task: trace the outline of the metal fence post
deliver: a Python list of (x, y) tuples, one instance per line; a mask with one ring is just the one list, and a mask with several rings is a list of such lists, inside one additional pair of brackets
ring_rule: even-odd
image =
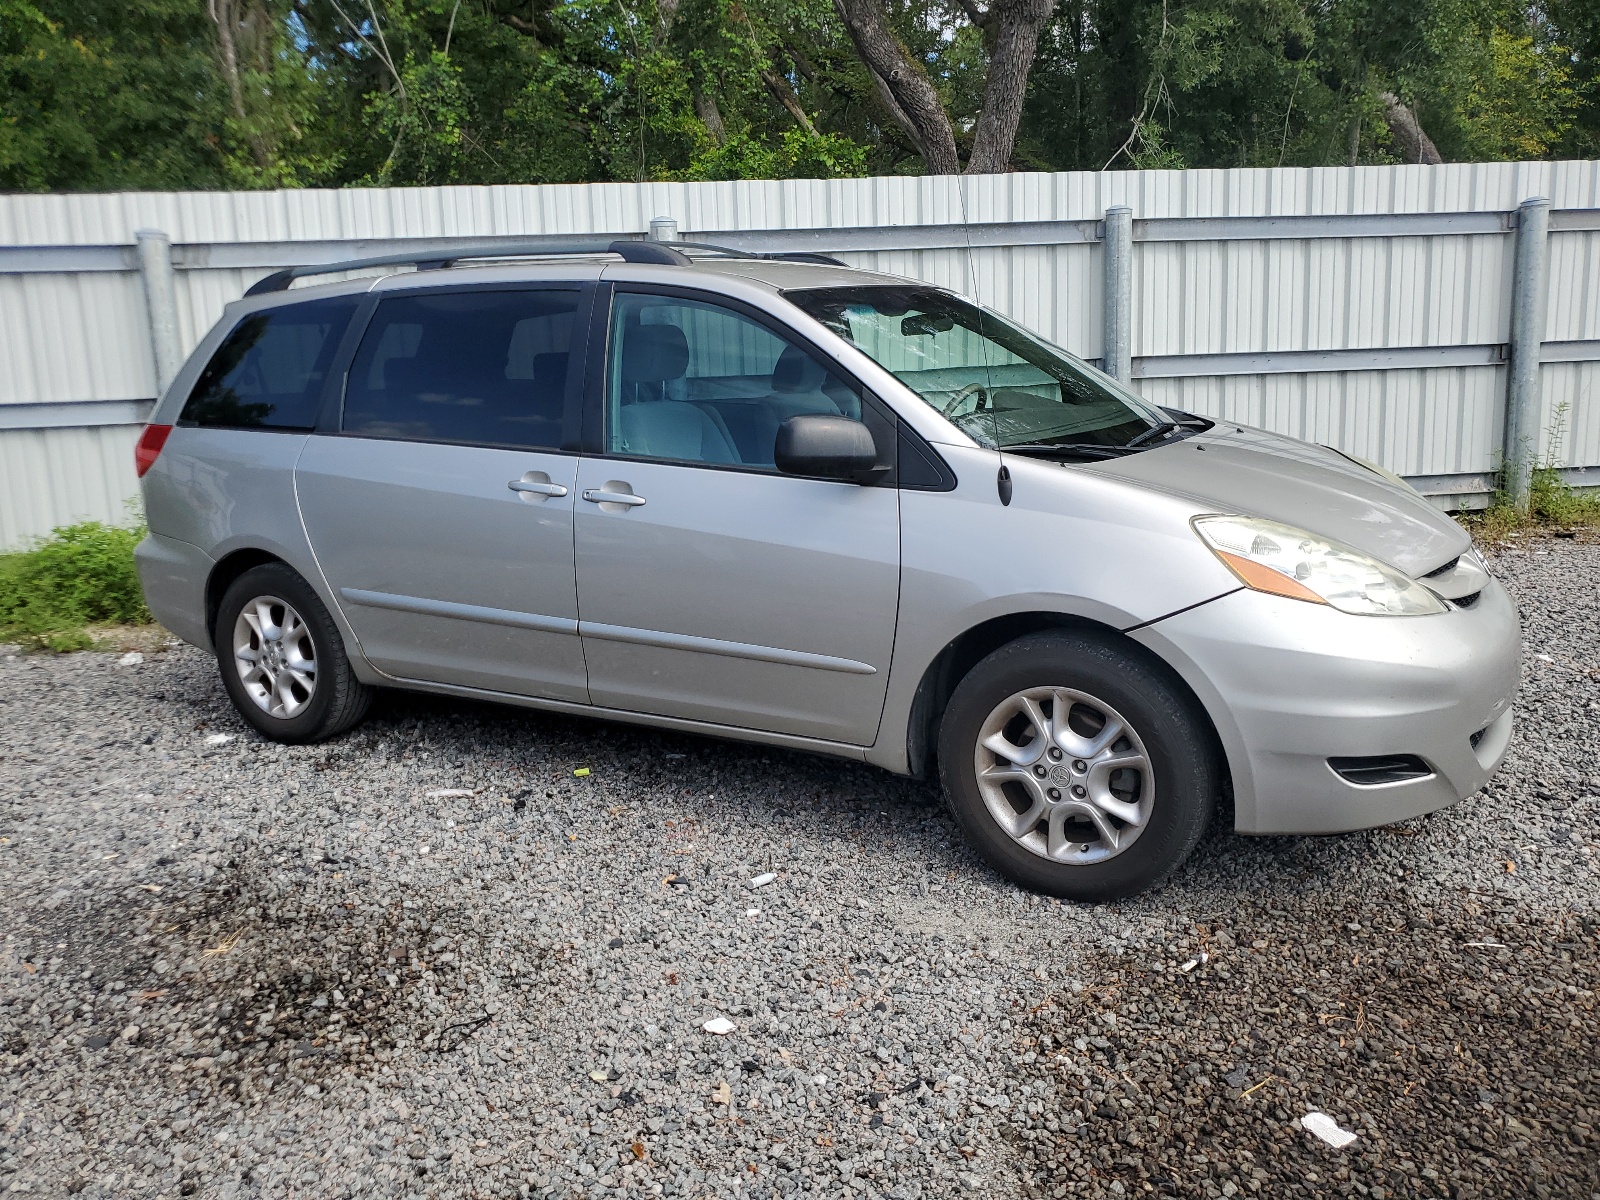
[(650, 241), (659, 242), (674, 242), (680, 239), (676, 219), (670, 216), (658, 216), (650, 219), (648, 236)]
[(1547, 252), (1551, 202), (1547, 197), (1534, 197), (1523, 200), (1518, 209), (1515, 239), (1510, 329), (1510, 364), (1505, 415), (1503, 461), (1503, 489), (1514, 510), (1525, 515), (1529, 510), (1532, 474), (1537, 449), (1531, 444), (1538, 430), (1541, 401), (1540, 365), (1545, 324)]
[(1132, 257), (1132, 208), (1127, 206), (1113, 206), (1106, 209), (1104, 224), (1104, 330), (1102, 370), (1124, 384), (1131, 383)]
[(164, 394), (182, 364), (178, 332), (175, 289), (170, 240), (162, 230), (143, 229), (136, 232), (138, 263), (143, 282), (157, 382), (158, 395)]

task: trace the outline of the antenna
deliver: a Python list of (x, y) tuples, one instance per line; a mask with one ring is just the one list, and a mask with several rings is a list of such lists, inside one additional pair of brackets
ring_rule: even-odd
[[(988, 386), (980, 395), (980, 404), (986, 396), (991, 400), (994, 388), (993, 367), (988, 354), (989, 340), (986, 333), (986, 313), (979, 287), (975, 265), (966, 190), (967, 177), (964, 173), (957, 176), (958, 189), (966, 254), (966, 263), (972, 297), (977, 306), (979, 314), (979, 341), (984, 363), (984, 374)], [(992, 438), (999, 462), (996, 481), (998, 496), (1003, 506), (1009, 506), (1013, 496), (1013, 481), (1005, 461), (1000, 435), (997, 413), (994, 404), (990, 401), (988, 408), (992, 431)]]

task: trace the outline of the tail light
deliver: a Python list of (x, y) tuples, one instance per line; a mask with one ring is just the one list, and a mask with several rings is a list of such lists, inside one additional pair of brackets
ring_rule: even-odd
[(165, 424), (150, 424), (145, 427), (135, 448), (135, 465), (137, 477), (142, 478), (155, 462), (164, 446), (173, 427)]

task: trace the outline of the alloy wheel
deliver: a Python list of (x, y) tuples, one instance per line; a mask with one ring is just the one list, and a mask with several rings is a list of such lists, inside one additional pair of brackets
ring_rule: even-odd
[(248, 601), (241, 610), (234, 627), (233, 646), (234, 661), (245, 691), (259, 708), (271, 716), (287, 720), (302, 713), (315, 694), (317, 678), (316, 650), (310, 631), (300, 614), (283, 599), (265, 594)]
[(1147, 828), (1155, 799), (1155, 780), (1148, 753), (1135, 728), (1109, 704), (1081, 691), (1044, 686), (1015, 693), (995, 707), (981, 726), (975, 748), (976, 780), (981, 797), (992, 818), (1016, 843), (1035, 855), (1066, 865), (1086, 865), (1104, 861), (1125, 852)]

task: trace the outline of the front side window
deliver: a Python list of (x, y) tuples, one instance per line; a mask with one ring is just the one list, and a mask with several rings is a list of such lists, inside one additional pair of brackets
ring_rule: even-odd
[(1169, 424), (1154, 408), (1107, 377), (1018, 326), (949, 292), (923, 287), (864, 286), (788, 292), (786, 298), (871, 357), (984, 446), (1087, 446), (1119, 449)]
[(611, 454), (773, 469), (775, 437), (780, 423), (791, 416), (812, 412), (861, 418), (861, 397), (805, 349), (746, 316), (722, 306), (673, 296), (618, 293), (614, 303), (607, 373), (607, 445)]
[(385, 299), (377, 306), (348, 372), (342, 431), (365, 436), (536, 449), (558, 449), (562, 444), (566, 389), (579, 296), (576, 290), (516, 290), (410, 294)]
[(180, 415), (178, 423), (210, 427), (310, 430), (317, 424), (327, 372), (358, 302), (357, 297), (340, 297), (288, 305), (250, 314), (227, 336), (202, 373)]

